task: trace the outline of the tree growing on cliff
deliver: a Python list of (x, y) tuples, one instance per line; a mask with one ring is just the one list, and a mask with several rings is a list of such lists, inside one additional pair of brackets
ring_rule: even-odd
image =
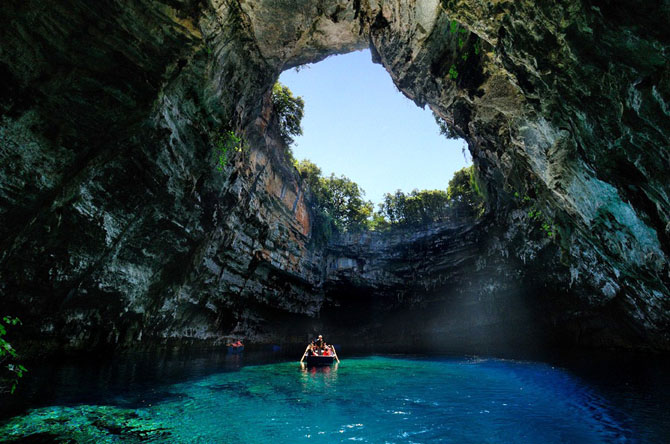
[(448, 139), (459, 139), (459, 137), (455, 130), (448, 125), (446, 121), (439, 116), (434, 112), (433, 113), (434, 118), (438, 126), (440, 134), (444, 136)]
[(461, 215), (468, 216), (480, 215), (483, 211), (484, 207), (484, 197), (479, 188), (475, 175), (474, 166), (470, 166), (457, 171), (449, 182), (447, 194), (454, 212)]
[(338, 177), (332, 174), (327, 178), (322, 178), (321, 183), (323, 196), (324, 200), (327, 204), (326, 210), (335, 221), (336, 225), (340, 231), (352, 231), (366, 228), (368, 219), (372, 214), (373, 210), (373, 206), (372, 202), (362, 199), (365, 193), (357, 183), (343, 175)]
[(445, 219), (450, 215), (450, 202), (446, 192), (442, 190), (415, 190), (407, 194), (398, 189), (394, 194), (386, 193), (384, 196), (384, 200), (380, 205), (380, 212), (391, 224), (402, 224), (413, 225), (429, 223)]
[(295, 97), (290, 89), (278, 82), (273, 85), (271, 99), (274, 112), (279, 124), (279, 133), (284, 143), (288, 146), (294, 142), (294, 136), (298, 136), (303, 134), (301, 125), (301, 121), (304, 115), (304, 100), (300, 97)]
[(321, 169), (310, 161), (305, 159), (297, 163), (296, 167), (302, 179), (308, 186), (314, 198), (315, 209), (317, 213), (315, 223), (322, 225), (327, 225), (327, 234), (335, 231), (342, 232), (363, 229), (367, 227), (368, 221), (373, 212), (373, 202), (363, 200), (364, 192), (357, 183), (344, 176), (336, 177), (333, 173), (328, 177), (323, 177)]
[(17, 326), (21, 324), (20, 320), (15, 317), (4, 316), (0, 321), (0, 393), (5, 392), (9, 392), (13, 394), (17, 386), (19, 381), (27, 370), (24, 366), (17, 362), (18, 355), (16, 351), (13, 347), (4, 337), (7, 333), (7, 328)]
[(386, 193), (383, 201), (379, 206), (379, 212), (391, 225), (418, 225), (446, 220), (450, 218), (461, 217), (475, 217), (480, 215), (484, 207), (484, 200), (477, 183), (473, 165), (456, 172), (450, 181), (447, 190), (414, 190), (410, 193), (405, 193), (399, 190), (392, 194)]
[(300, 176), (303, 180), (309, 187), (312, 193), (315, 194), (320, 190), (319, 182), (322, 177), (322, 170), (315, 164), (308, 159), (303, 159), (295, 164)]

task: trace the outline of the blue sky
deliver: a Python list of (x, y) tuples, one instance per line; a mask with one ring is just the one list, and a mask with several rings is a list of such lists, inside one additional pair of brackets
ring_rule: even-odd
[(393, 84), (390, 76), (381, 65), (372, 63), (369, 49), (344, 55), (334, 56), (316, 64), (282, 73), (280, 81), (305, 100), (305, 115), (302, 122), (304, 135), (297, 138), (292, 150), (296, 159), (309, 159), (320, 167), (326, 176), (333, 172), (338, 176), (343, 174), (358, 183), (366, 192), (366, 198), (378, 205), (385, 193), (399, 189), (408, 192), (414, 189), (445, 189), (454, 172), (468, 165), (462, 153), (463, 141), (448, 140), (440, 135), (430, 108), (421, 109), (399, 92)]

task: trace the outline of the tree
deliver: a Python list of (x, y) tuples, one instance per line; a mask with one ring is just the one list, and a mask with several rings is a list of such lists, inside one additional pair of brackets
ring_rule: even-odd
[(336, 177), (333, 173), (327, 178), (323, 178), (321, 182), (325, 198), (328, 203), (328, 211), (341, 231), (350, 231), (365, 228), (367, 219), (372, 215), (373, 209), (373, 204), (369, 201), (363, 200), (364, 192), (358, 185), (350, 179), (344, 176)]
[(308, 160), (302, 160), (296, 164), (299, 174), (310, 189), (315, 200), (315, 205), (317, 212), (315, 222), (333, 224), (335, 231), (343, 232), (367, 228), (368, 220), (373, 212), (373, 203), (364, 200), (364, 192), (357, 183), (344, 176), (336, 177), (333, 173), (328, 177), (322, 177), (320, 168)]
[(401, 223), (405, 223), (406, 219), (406, 213), (405, 206), (407, 197), (401, 190), (397, 190), (394, 194), (386, 193), (384, 196), (384, 201), (379, 205), (380, 213), (386, 217), (391, 224)]
[(375, 231), (384, 231), (390, 228), (391, 224), (381, 212), (374, 212), (370, 221), (368, 225), (370, 230)]
[(406, 194), (399, 190), (394, 194), (385, 194), (384, 201), (380, 206), (380, 213), (387, 217), (391, 223), (415, 225), (420, 224), (424, 224), (445, 219), (449, 216), (450, 207), (450, 203), (446, 192), (441, 190), (414, 190), (410, 193)]
[(311, 191), (314, 193), (319, 190), (319, 181), (322, 175), (322, 170), (314, 163), (307, 159), (304, 159), (296, 163), (296, 167), (298, 171), (300, 176), (306, 184), (307, 183)]
[(458, 135), (453, 128), (450, 128), (446, 121), (439, 116), (433, 111), (433, 115), (437, 124), (439, 128), (440, 134), (444, 136), (448, 139), (459, 139)]
[(413, 190), (410, 194), (398, 190), (393, 194), (388, 193), (384, 195), (384, 200), (379, 206), (379, 214), (391, 224), (404, 225), (419, 225), (446, 220), (450, 218), (464, 216), (471, 217), (480, 215), (484, 208), (484, 198), (478, 187), (473, 165), (456, 172), (450, 181), (447, 191), (441, 190)]
[(483, 210), (484, 200), (482, 195), (478, 188), (473, 165), (457, 171), (452, 178), (449, 183), (447, 191), (448, 196), (454, 211), (462, 215), (472, 215), (479, 214)]
[(300, 97), (294, 97), (292, 91), (287, 87), (278, 82), (273, 85), (271, 98), (274, 112), (277, 118), (279, 125), (279, 133), (284, 143), (288, 146), (294, 142), (294, 136), (302, 135), (301, 121), (304, 115), (304, 100)]

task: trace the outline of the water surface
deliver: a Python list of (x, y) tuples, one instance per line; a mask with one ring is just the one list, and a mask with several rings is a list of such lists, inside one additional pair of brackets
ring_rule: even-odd
[(244, 366), (204, 375), (176, 383), (142, 385), (130, 390), (109, 390), (85, 403), (70, 397), (66, 402), (34, 408), (0, 423), (0, 437), (11, 441), (29, 439), (33, 442), (92, 442), (257, 443), (322, 443), (345, 442), (394, 443), (583, 443), (658, 442), (667, 430), (662, 407), (638, 398), (623, 397), (586, 382), (569, 371), (539, 363), (489, 359), (461, 358), (439, 358), (373, 357), (346, 359), (338, 366), (319, 368), (302, 368), (294, 362)]

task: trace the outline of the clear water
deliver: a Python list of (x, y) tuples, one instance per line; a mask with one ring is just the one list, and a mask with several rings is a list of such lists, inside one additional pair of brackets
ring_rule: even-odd
[(347, 442), (389, 443), (584, 443), (661, 442), (664, 424), (654, 423), (652, 432), (637, 416), (640, 404), (655, 411), (649, 416), (664, 418), (663, 406), (628, 399), (622, 403), (567, 371), (544, 364), (490, 359), (423, 359), (380, 357), (346, 359), (338, 366), (319, 368), (302, 368), (294, 362), (247, 366), (163, 385), (143, 385), (130, 391), (109, 390), (93, 402), (67, 402), (35, 408), (0, 422), (0, 440), (32, 442), (91, 442), (252, 443), (324, 443)]

